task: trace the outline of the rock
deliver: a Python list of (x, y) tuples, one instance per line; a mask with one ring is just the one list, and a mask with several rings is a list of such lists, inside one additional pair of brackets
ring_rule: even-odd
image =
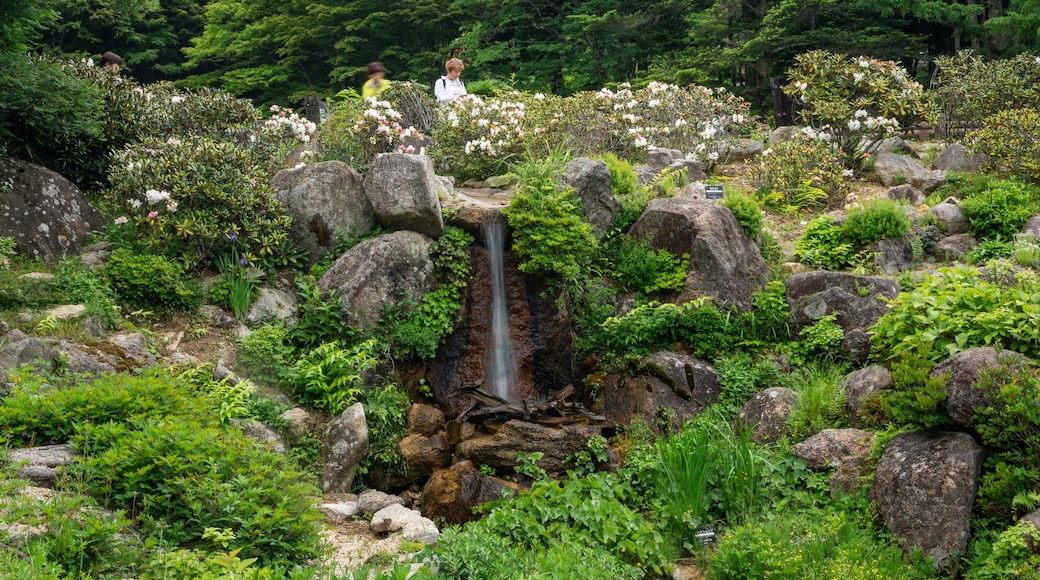
[(423, 487), (422, 514), (428, 518), (449, 525), (459, 525), (479, 519), (479, 514), (474, 513), (475, 508), (487, 502), (501, 499), (506, 489), (515, 492), (522, 490), (522, 486), (480, 472), (471, 461), (463, 461), (453, 465), (449, 468), (435, 471)]
[(275, 288), (265, 286), (260, 288), (260, 294), (250, 307), (246, 316), (246, 323), (251, 326), (256, 326), (266, 323), (283, 323), (288, 326), (294, 325), (296, 318), (298, 301), (295, 294)]
[[(433, 263), (429, 256), (429, 250), (432, 240), (424, 235), (410, 231), (398, 231), (362, 242), (338, 258), (317, 283), (322, 291), (334, 290), (350, 323), (366, 331), (373, 330), (378, 323), (384, 306), (399, 304), (407, 299), (418, 303), (424, 294), (432, 290), (436, 283)], [(404, 154), (400, 157), (417, 157)]]
[(633, 166), (633, 171), (636, 173), (638, 185), (650, 185), (657, 177), (658, 171), (649, 166), (643, 165)]
[(891, 188), (884, 193), (885, 197), (897, 201), (905, 202), (912, 206), (917, 207), (925, 203), (926, 199), (926, 195), (921, 191), (911, 185), (904, 184)]
[(362, 403), (356, 403), (332, 420), (327, 426), (321, 452), (321, 462), (323, 469), (321, 480), (321, 488), (323, 492), (349, 492), (359, 465), (369, 448), (368, 430)]
[(415, 403), (410, 406), (407, 416), (407, 424), (410, 433), (427, 436), (431, 436), (444, 429), (446, 421), (444, 413), (435, 406), (419, 403)]
[(223, 329), (231, 328), (237, 324), (237, 320), (231, 315), (217, 306), (211, 305), (201, 305), (198, 310), (200, 314), (204, 316), (211, 325)]
[(537, 465), (549, 472), (561, 472), (572, 466), (564, 461), (580, 451), (584, 450), (588, 441), (594, 437), (600, 435), (600, 429), (594, 426), (576, 424), (555, 428), (518, 420), (509, 420), (492, 436), (469, 439), (458, 444), (455, 451), (459, 457), (506, 472), (511, 471), (517, 464), (516, 457), (518, 452), (532, 453), (541, 451), (544, 455)]
[(408, 476), (414, 480), (418, 480), (428, 477), (435, 469), (445, 467), (450, 464), (452, 456), (452, 450), (444, 434), (440, 433), (429, 437), (417, 434), (408, 435), (398, 442), (398, 450), (405, 462)]
[(336, 231), (355, 236), (362, 236), (371, 232), (376, 226), (376, 216), (364, 189), (362, 178), (352, 167), (342, 161), (327, 161), (307, 165), (298, 168), (281, 170), (274, 176), (272, 184), (275, 190), (275, 197), (283, 204), (286, 214), (293, 218), (289, 237), (294, 245), (308, 251), (310, 266), (325, 254), (336, 250)]
[(428, 545), (436, 543), (440, 533), (432, 521), (424, 517), (418, 512), (400, 505), (390, 505), (373, 515), (369, 528), (376, 533), (396, 532), (400, 531), (405, 540), (424, 543)]
[(586, 219), (592, 226), (594, 235), (601, 237), (609, 233), (614, 216), (621, 210), (621, 204), (613, 195), (611, 173), (605, 162), (599, 160), (595, 161), (584, 157), (579, 157), (568, 163), (564, 176), (564, 182), (574, 189), (574, 193), (582, 199)]
[(677, 173), (681, 171), (685, 171), (685, 180), (688, 182), (694, 182), (705, 181), (707, 178), (703, 163), (699, 161), (684, 159), (678, 159), (673, 161), (665, 168), (673, 172)]
[(0, 189), (0, 233), (15, 239), (17, 253), (49, 263), (55, 263), (66, 257), (78, 254), (85, 243), (89, 233), (100, 228), (103, 223), (103, 218), (74, 184), (54, 171), (39, 166), (9, 158), (0, 157), (0, 183), (8, 184)]
[(641, 417), (644, 424), (657, 433), (663, 428), (661, 419), (666, 416), (670, 418), (671, 423), (667, 428), (673, 432), (678, 431), (685, 422), (699, 414), (704, 410), (705, 405), (689, 399), (685, 399), (663, 380), (651, 374), (639, 374), (629, 377), (622, 377), (615, 374), (611, 374), (604, 377), (596, 397), (586, 401), (593, 411), (605, 417), (605, 421), (601, 426), (605, 428), (622, 428), (630, 424), (635, 417)]
[(880, 461), (869, 494), (882, 520), (899, 542), (906, 554), (919, 547), (927, 557), (931, 557), (937, 570), (942, 571), (952, 566), (965, 551), (971, 530), (971, 512), (976, 493), (978, 476), (982, 465), (983, 449), (966, 433), (915, 432), (899, 434), (891, 440)]
[(250, 419), (242, 421), (235, 421), (243, 434), (253, 439), (268, 449), (276, 453), (285, 454), (288, 449), (288, 444), (284, 437), (265, 424), (255, 419)]
[(914, 259), (912, 247), (906, 238), (887, 238), (871, 243), (869, 249), (874, 255), (874, 268), (889, 275), (913, 268)]
[(728, 142), (725, 156), (728, 162), (753, 159), (761, 155), (764, 149), (764, 144), (760, 141), (752, 139), (736, 139)]
[(970, 230), (970, 225), (968, 221), (965, 217), (961, 208), (954, 201), (946, 200), (930, 208), (930, 211), (937, 219), (943, 232), (948, 235), (954, 235), (968, 233)]
[(793, 126), (779, 126), (770, 133), (768, 144), (772, 146), (782, 142), (791, 140), (797, 137), (801, 132), (801, 127)]
[(10, 371), (24, 365), (31, 365), (43, 372), (50, 372), (55, 369), (60, 352), (49, 346), (43, 341), (37, 338), (26, 338), (22, 340), (14, 341), (0, 351), (0, 370), (5, 378)]
[(653, 170), (655, 174), (667, 167), (673, 162), (684, 159), (684, 155), (680, 150), (661, 148), (655, 148), (647, 150), (647, 166)]
[(53, 489), (58, 478), (65, 467), (78, 461), (79, 455), (69, 444), (59, 444), (34, 447), (10, 449), (7, 453), (7, 461), (13, 466), (17, 467), (16, 477), (27, 480), (46, 488)]
[(902, 138), (898, 137), (888, 137), (877, 143), (870, 152), (873, 154), (884, 153), (895, 153), (912, 157), (917, 159), (917, 155), (912, 146)]
[(870, 396), (881, 391), (893, 389), (895, 385), (889, 370), (882, 365), (872, 365), (847, 374), (841, 381), (839, 386), (844, 388), (846, 396), (846, 409), (850, 423), (854, 427), (858, 426), (860, 422), (862, 403)]
[(964, 233), (962, 234), (950, 235), (939, 239), (931, 249), (930, 254), (937, 259), (941, 261), (950, 262), (961, 261), (972, 250), (978, 247), (979, 243), (971, 234)]
[(787, 422), (790, 414), (797, 405), (799, 394), (787, 388), (777, 387), (761, 391), (744, 404), (734, 422), (734, 428), (750, 428), (750, 439), (760, 444), (766, 444), (775, 441), (787, 432)]
[(436, 238), (445, 232), (438, 193), (440, 187), (430, 158), (426, 156), (388, 153), (377, 155), (373, 160), (364, 181), (364, 188), (379, 221), (388, 231), (408, 230)]
[(862, 457), (870, 454), (874, 438), (874, 433), (857, 429), (826, 429), (793, 447), (794, 455), (806, 461), (806, 465), (810, 470), (821, 471), (831, 469), (836, 469), (851, 458)]
[[(1019, 523), (1026, 523), (1031, 524), (1034, 530), (1040, 531), (1040, 510), (1035, 510), (1019, 518)], [(1040, 541), (1038, 541), (1038, 536), (1035, 534), (1024, 534), (1023, 538), (1025, 541), (1032, 554), (1040, 553)]]
[(74, 320), (79, 318), (86, 312), (87, 308), (85, 305), (79, 304), (74, 305), (63, 305), (55, 307), (45, 311), (45, 317), (60, 320)]
[(109, 242), (103, 241), (87, 245), (82, 248), (79, 256), (81, 264), (92, 269), (96, 269), (104, 266), (108, 261), (111, 251), (112, 246)]
[(709, 406), (717, 401), (721, 391), (718, 373), (709, 362), (678, 352), (662, 351), (640, 359), (638, 371), (658, 377), (683, 399), (692, 401), (703, 407)]
[[(864, 332), (891, 308), (881, 298), (894, 299), (899, 295), (899, 285), (893, 280), (875, 276), (858, 276), (841, 272), (813, 271), (791, 276), (786, 282), (787, 300), (792, 313), (793, 329), (797, 334), (822, 317), (836, 312), (836, 321), (848, 337), (857, 329)], [(843, 348), (843, 354), (851, 360), (862, 360), (862, 353), (856, 352), (866, 345), (850, 343), (848, 352)]]
[(859, 328), (855, 328), (846, 333), (840, 344), (840, 351), (844, 359), (858, 366), (866, 363), (869, 359), (871, 344), (870, 336), (865, 329)]
[(936, 170), (942, 170), (969, 173), (980, 173), (984, 168), (988, 160), (987, 155), (973, 153), (961, 143), (952, 143), (945, 148), (936, 158), (932, 163), (932, 168)]
[(938, 170), (927, 170), (920, 161), (909, 156), (883, 152), (875, 156), (874, 168), (883, 184), (890, 187), (907, 183), (911, 185), (925, 193), (930, 193), (946, 182), (946, 172)]
[(657, 198), (650, 201), (642, 215), (629, 230), (628, 235), (646, 239), (655, 250), (666, 249), (675, 256), (690, 255), (690, 263), (683, 291), (675, 301), (682, 303), (700, 297), (710, 297), (722, 307), (735, 306), (743, 311), (751, 310), (754, 294), (770, 279), (769, 270), (756, 245), (745, 233), (730, 210), (711, 201)]
[(324, 503), (320, 505), (318, 509), (325, 517), (325, 522), (338, 525), (352, 520), (359, 512), (356, 501), (348, 501), (346, 502)]
[(142, 333), (117, 333), (108, 337), (107, 341), (122, 348), (124, 356), (135, 361), (139, 366), (148, 367), (155, 363), (156, 358), (152, 353), (147, 350), (147, 339)]
[(978, 388), (977, 384), (984, 369), (994, 367), (1024, 366), (1028, 364), (1028, 359), (1017, 352), (986, 347), (964, 350), (937, 364), (929, 374), (930, 379), (949, 374), (944, 386), (947, 396), (945, 403), (945, 411), (956, 426), (967, 428), (975, 427), (975, 408), (987, 404), (989, 400), (986, 392)]
[(699, 182), (693, 182), (674, 190), (673, 197), (694, 200), (706, 200), (706, 184)]
[(363, 492), (357, 497), (356, 507), (359, 512), (370, 516), (380, 511), (389, 506), (394, 505), (403, 506), (405, 502), (401, 497), (383, 492), (378, 490), (371, 489)]
[(318, 418), (313, 415), (310, 411), (300, 407), (295, 407), (284, 412), (279, 417), (286, 422), (288, 435), (291, 443), (295, 444), (305, 437), (311, 434), (316, 428), (318, 424)]

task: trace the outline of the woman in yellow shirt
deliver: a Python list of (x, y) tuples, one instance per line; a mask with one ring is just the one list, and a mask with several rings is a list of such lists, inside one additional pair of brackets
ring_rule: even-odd
[(367, 65), (368, 79), (363, 85), (361, 94), (362, 98), (376, 97), (387, 88), (390, 86), (390, 81), (384, 78), (385, 72), (384, 65), (380, 62), (373, 62)]

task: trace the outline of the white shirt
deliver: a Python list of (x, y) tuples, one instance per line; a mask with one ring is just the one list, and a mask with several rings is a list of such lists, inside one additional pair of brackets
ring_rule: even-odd
[(467, 92), (463, 82), (458, 78), (454, 80), (449, 79), (444, 75), (434, 83), (434, 91), (437, 102), (445, 103), (453, 101), (460, 96), (467, 94)]

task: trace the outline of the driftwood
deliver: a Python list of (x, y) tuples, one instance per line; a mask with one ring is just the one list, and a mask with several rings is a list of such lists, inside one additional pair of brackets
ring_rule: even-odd
[(482, 421), (490, 419), (508, 420), (519, 419), (529, 422), (550, 425), (561, 425), (579, 423), (599, 422), (604, 421), (605, 417), (591, 413), (579, 403), (566, 400), (577, 393), (572, 384), (556, 392), (546, 400), (538, 403), (533, 403), (526, 401), (511, 403), (480, 388), (482, 382), (472, 386), (464, 387), (457, 392), (461, 395), (468, 395), (471, 399), (470, 405), (455, 419), (460, 423), (467, 421)]

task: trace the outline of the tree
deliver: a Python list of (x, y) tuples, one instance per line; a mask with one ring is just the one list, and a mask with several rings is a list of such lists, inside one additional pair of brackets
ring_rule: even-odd
[(57, 13), (51, 8), (46, 0), (5, 0), (0, 15), (0, 53), (18, 53), (27, 51), (32, 42), (38, 39), (40, 30), (51, 22), (57, 17)]

